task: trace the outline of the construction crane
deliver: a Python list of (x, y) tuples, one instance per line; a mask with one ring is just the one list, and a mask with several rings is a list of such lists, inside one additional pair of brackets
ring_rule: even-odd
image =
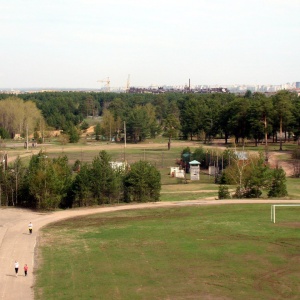
[(101, 80), (96, 81), (99, 82), (103, 83), (104, 81), (105, 85), (105, 90), (106, 92), (110, 92), (110, 81), (109, 77), (105, 78), (107, 79)]

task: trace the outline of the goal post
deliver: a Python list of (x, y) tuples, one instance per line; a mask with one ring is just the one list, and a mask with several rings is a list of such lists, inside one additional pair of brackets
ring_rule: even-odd
[(300, 207), (300, 204), (275, 204), (271, 205), (271, 222), (275, 223), (276, 215), (276, 207), (293, 207), (297, 206)]

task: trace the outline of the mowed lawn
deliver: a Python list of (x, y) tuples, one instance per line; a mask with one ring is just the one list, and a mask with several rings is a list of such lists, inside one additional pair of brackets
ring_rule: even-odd
[(43, 228), (38, 248), (38, 268), (36, 272), (35, 295), (36, 299), (129, 299), (205, 299), (300, 299), (300, 206), (276, 209), (276, 225), (270, 222), (270, 205), (263, 204), (245, 205), (234, 204), (213, 206), (194, 206), (140, 210), (132, 210), (101, 214), (65, 220)]

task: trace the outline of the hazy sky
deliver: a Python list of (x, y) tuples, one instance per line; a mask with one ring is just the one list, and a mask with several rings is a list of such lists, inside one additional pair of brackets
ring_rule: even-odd
[(97, 88), (105, 85), (96, 81), (110, 77), (111, 86), (125, 86), (129, 73), (132, 86), (166, 85), (185, 85), (191, 78), (191, 84), (216, 84), (220, 85), (235, 84), (277, 84), (300, 81), (300, 0), (105, 0), (0, 0), (0, 88), (49, 87), (64, 88)]

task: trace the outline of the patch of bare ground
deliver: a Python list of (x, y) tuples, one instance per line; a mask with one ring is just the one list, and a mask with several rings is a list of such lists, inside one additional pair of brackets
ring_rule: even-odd
[(274, 291), (274, 295), (278, 295), (276, 299), (299, 299), (299, 287), (291, 284), (288, 279), (292, 275), (298, 273), (296, 269), (293, 270), (292, 266), (290, 265), (286, 267), (279, 269), (272, 269), (264, 273), (257, 278), (254, 284), (254, 288), (260, 291), (266, 289), (271, 289)]
[[(271, 152), (268, 159), (269, 164), (271, 168), (281, 167), (285, 172), (287, 177), (293, 176), (294, 174), (294, 165), (292, 161), (278, 159), (283, 154), (281, 153), (275, 152)], [(290, 156), (291, 158), (291, 154), (289, 154)]]
[(300, 228), (300, 222), (289, 222), (287, 223), (281, 223), (280, 225), (281, 227), (296, 228)]
[(173, 297), (171, 298), (166, 298), (166, 300), (200, 300), (198, 299), (205, 300), (228, 300), (232, 299), (224, 296), (219, 296), (207, 294), (201, 293), (200, 294), (194, 295), (174, 296), (176, 297), (171, 296)]
[(187, 190), (183, 191), (171, 191), (161, 192), (161, 194), (174, 194), (189, 193), (193, 193), (208, 192), (215, 192), (218, 190), (195, 190), (193, 191)]

